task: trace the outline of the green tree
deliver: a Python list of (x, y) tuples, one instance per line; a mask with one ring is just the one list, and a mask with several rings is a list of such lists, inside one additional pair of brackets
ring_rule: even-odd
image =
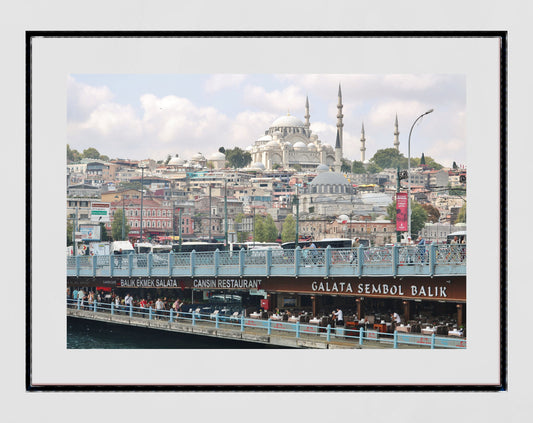
[(350, 161), (346, 160), (347, 159), (342, 159), (341, 172), (345, 173), (349, 173), (351, 170), (351, 165)]
[(285, 219), (282, 228), (282, 242), (286, 242), (295, 241), (296, 233), (296, 222), (294, 216), (290, 213)]
[(218, 150), (219, 152), (225, 154), (225, 150), (226, 151), (224, 147), (222, 145)]
[(427, 167), (427, 168), (435, 170), (439, 170), (443, 168), (443, 166), (435, 161), (434, 159), (429, 156), (425, 156), (424, 160)]
[(100, 222), (99, 227), (100, 225), (101, 241), (108, 241), (110, 240), (109, 237), (107, 230), (104, 223)]
[[(422, 205), (415, 201), (411, 201), (411, 234), (414, 239), (414, 235), (418, 234), (428, 220), (428, 216), (425, 210)], [(396, 224), (396, 203), (395, 201), (387, 207), (387, 218)]]
[(274, 221), (271, 215), (269, 214), (265, 216), (264, 222), (265, 242), (275, 242), (278, 236), (278, 231)]
[(166, 159), (164, 163), (165, 165), (169, 165), (168, 164), (171, 159), (172, 158), (170, 154), (168, 154)]
[(128, 234), (131, 228), (127, 221), (127, 217), (124, 215), (124, 239), (122, 236), (122, 228), (123, 216), (122, 209), (116, 209), (114, 215), (113, 220), (111, 226), (111, 233), (114, 240), (127, 240)]
[(106, 162), (109, 162), (110, 159), (109, 158), (107, 155), (100, 155), (99, 159)]
[(259, 215), (255, 215), (254, 218), (254, 233), (253, 237), (254, 241), (259, 242), (265, 242), (266, 235), (264, 221), (263, 216)]
[(298, 172), (302, 171), (302, 168), (300, 164), (293, 164), (292, 167), (294, 169)]
[(424, 154), (423, 152), (420, 160), (420, 165), (426, 165), (426, 163)]
[(461, 223), (466, 223), (466, 202), (461, 208), (455, 221), (454, 224)]
[(96, 149), (91, 147), (92, 148), (85, 149), (83, 152), (83, 157), (85, 158), (94, 159), (98, 159), (100, 158), (100, 154)]
[(226, 161), (228, 166), (234, 168), (241, 168), (245, 167), (251, 163), (252, 158), (250, 153), (239, 148), (238, 146), (234, 148), (225, 150)]
[(380, 169), (392, 168), (396, 168), (398, 167), (403, 168), (407, 168), (407, 158), (406, 158), (394, 148), (379, 149), (375, 154), (369, 161), (372, 164), (376, 164)]
[(69, 246), (73, 245), (73, 223), (69, 221), (67, 223), (67, 246)]
[(366, 173), (366, 170), (364, 166), (363, 162), (359, 161), (353, 161), (352, 164), (352, 170), (351, 168), (352, 173), (357, 174), (362, 174)]
[(82, 157), (80, 153), (76, 150), (71, 149), (68, 143), (67, 146), (67, 160), (71, 162), (76, 162), (80, 161)]
[(369, 163), (368, 167), (367, 168), (367, 172), (371, 174), (375, 174), (380, 172), (384, 169), (374, 163)]
[(455, 161), (454, 161), (452, 166), (453, 170), (457, 170), (458, 168), (458, 167)]

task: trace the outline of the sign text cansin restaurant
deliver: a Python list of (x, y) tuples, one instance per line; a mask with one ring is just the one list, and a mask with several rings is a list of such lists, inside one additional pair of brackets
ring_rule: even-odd
[(177, 289), (214, 290), (262, 290), (273, 293), (280, 292), (287, 292), (314, 295), (338, 295), (389, 298), (396, 298), (466, 302), (466, 276), (436, 276), (432, 277), (399, 277), (395, 279), (391, 277), (337, 278), (319, 279), (306, 277), (234, 278), (202, 277), (154, 277), (150, 278), (138, 277), (126, 278), (122, 277), (106, 278), (77, 277), (68, 277), (68, 285), (75, 287), (105, 286), (119, 288)]

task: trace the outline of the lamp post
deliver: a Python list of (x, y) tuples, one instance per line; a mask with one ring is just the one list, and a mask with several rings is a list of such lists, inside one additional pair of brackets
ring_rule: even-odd
[(143, 182), (144, 170), (146, 166), (143, 162), (139, 166), (141, 169), (141, 203), (140, 230), (140, 236), (139, 240), (140, 244), (142, 242), (143, 230), (143, 192), (144, 194)]
[(419, 116), (413, 123), (410, 129), (408, 141), (408, 238), (412, 237), (411, 236), (411, 182), (410, 161), (410, 143), (412, 131), (417, 121), (426, 115), (433, 112), (433, 109), (431, 109)]

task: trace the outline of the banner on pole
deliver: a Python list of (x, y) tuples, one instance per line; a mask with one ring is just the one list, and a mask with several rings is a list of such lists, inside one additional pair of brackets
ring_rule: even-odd
[(408, 193), (396, 193), (396, 231), (403, 232), (408, 230)]

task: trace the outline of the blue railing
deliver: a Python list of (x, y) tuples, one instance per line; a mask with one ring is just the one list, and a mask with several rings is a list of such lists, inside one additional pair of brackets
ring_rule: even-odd
[(193, 326), (203, 325), (218, 329), (236, 330), (243, 332), (247, 329), (262, 329), (266, 335), (283, 334), (297, 338), (307, 337), (305, 339), (320, 338), (328, 343), (336, 341), (352, 343), (354, 348), (370, 342), (378, 342), (386, 347), (399, 348), (403, 346), (419, 346), (433, 349), (438, 348), (466, 349), (466, 339), (446, 336), (424, 335), (394, 331), (393, 333), (385, 333), (370, 329), (338, 327), (334, 328), (330, 325), (324, 326), (307, 322), (292, 322), (269, 319), (258, 319), (245, 316), (243, 310), (238, 311), (221, 309), (208, 313), (202, 313), (200, 308), (177, 312), (172, 309), (168, 310), (157, 310), (150, 307), (136, 307), (132, 305), (126, 305), (117, 306), (113, 303), (91, 302), (71, 299), (67, 299), (67, 308), (87, 311), (95, 315), (102, 313), (130, 318), (153, 320), (159, 320), (171, 323), (181, 323)]
[(440, 245), (432, 244), (424, 247), (412, 246), (363, 247), (355, 249), (336, 249), (332, 248), (320, 249), (266, 250), (198, 252), (185, 253), (147, 254), (72, 256), (67, 256), (67, 276), (111, 277), (166, 276), (340, 276), (402, 276), (416, 275), (423, 276), (446, 275), (466, 275), (466, 245)]

